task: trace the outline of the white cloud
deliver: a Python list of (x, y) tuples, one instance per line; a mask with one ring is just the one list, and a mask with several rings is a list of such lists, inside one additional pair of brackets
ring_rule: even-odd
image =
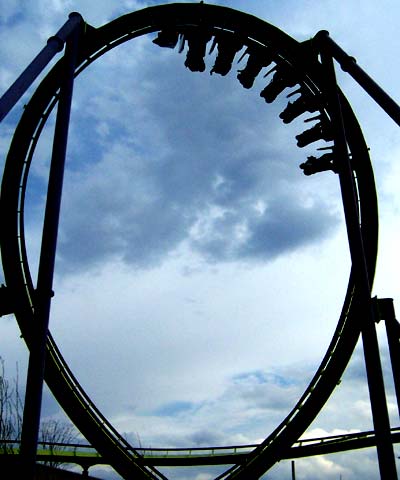
[(356, 429), (345, 430), (347, 429), (334, 428), (333, 430), (329, 431), (326, 430), (322, 428), (313, 428), (309, 430), (305, 433), (305, 434), (301, 436), (301, 439), (311, 439), (322, 438), (332, 436), (343, 435), (360, 432)]
[(297, 471), (298, 469), (298, 474), (295, 476), (301, 479), (322, 477), (327, 479), (332, 478), (340, 478), (340, 474), (344, 478), (349, 478), (352, 472), (349, 469), (337, 464), (333, 461), (323, 456), (315, 458), (311, 460), (301, 460), (301, 464), (298, 464)]

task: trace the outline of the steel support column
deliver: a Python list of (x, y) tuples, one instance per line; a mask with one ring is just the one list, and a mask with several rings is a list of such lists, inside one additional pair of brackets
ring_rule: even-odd
[(400, 417), (400, 354), (399, 331), (399, 326), (397, 321), (394, 316), (393, 317), (387, 318), (385, 322), (390, 355), (395, 389), (397, 401), (399, 415)]
[(36, 295), (34, 301), (34, 336), (30, 352), (27, 377), (20, 451), (21, 459), (22, 478), (29, 480), (34, 479), (36, 455), (40, 421), (47, 339), (55, 262), (57, 238), (68, 133), (75, 68), (78, 51), (79, 36), (81, 32), (82, 16), (80, 22), (76, 23), (66, 42), (66, 46), (56, 121), (50, 170), (41, 246)]
[(377, 320), (384, 320), (385, 324), (388, 344), (395, 390), (399, 415), (400, 417), (400, 325), (396, 318), (394, 304), (392, 298), (383, 298), (381, 299), (376, 299), (377, 308), (379, 317)]
[(324, 79), (335, 144), (333, 153), (338, 170), (352, 266), (357, 279), (356, 284), (360, 286), (355, 299), (359, 304), (360, 317), (359, 319), (361, 328), (367, 377), (374, 429), (376, 434), (378, 459), (381, 478), (385, 480), (393, 480), (398, 478), (396, 469), (394, 453), (391, 438), (390, 425), (378, 342), (371, 296), (371, 290), (358, 211), (358, 204), (348, 150), (334, 65), (332, 55), (325, 48), (325, 44), (321, 41), (320, 48), (321, 61), (324, 69)]

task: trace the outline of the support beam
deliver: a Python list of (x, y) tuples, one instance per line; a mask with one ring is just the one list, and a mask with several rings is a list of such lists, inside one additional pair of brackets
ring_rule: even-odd
[(296, 480), (295, 465), (295, 461), (293, 460), (292, 459), (291, 464), (292, 480)]
[(357, 63), (355, 58), (350, 56), (329, 36), (329, 31), (323, 30), (316, 34), (314, 38), (318, 46), (320, 51), (324, 51), (333, 57), (340, 65), (343, 70), (351, 75), (356, 82), (363, 88), (388, 115), (400, 126), (400, 107)]
[(371, 289), (366, 260), (363, 240), (358, 212), (358, 205), (353, 176), (349, 156), (346, 136), (332, 54), (329, 49), (321, 48), (321, 60), (324, 70), (325, 87), (335, 144), (334, 153), (339, 175), (349, 246), (353, 269), (358, 287), (356, 294), (360, 315), (359, 319), (362, 336), (373, 423), (377, 440), (377, 453), (381, 478), (385, 480), (393, 480), (398, 478), (396, 468), (393, 447), (391, 440), (390, 425), (377, 336), (371, 296)]
[(393, 378), (398, 408), (399, 416), (400, 418), (400, 325), (396, 318), (394, 304), (392, 298), (385, 298), (379, 299), (375, 298), (373, 299), (377, 315), (377, 322), (384, 319), (386, 329), (389, 351), (391, 362)]
[(15, 302), (11, 294), (10, 289), (8, 289), (5, 285), (1, 284), (0, 287), (0, 316), (6, 315), (14, 313), (15, 307)]
[(34, 479), (37, 446), (39, 430), (46, 354), (46, 345), (48, 330), (52, 292), (57, 239), (65, 161), (75, 68), (77, 58), (79, 38), (81, 32), (82, 16), (80, 22), (76, 23), (67, 40), (64, 58), (64, 70), (62, 78), (53, 144), (53, 149), (51, 161), (41, 248), (36, 295), (34, 302), (34, 336), (31, 347), (28, 368), (21, 440), (21, 463), (22, 474), (18, 477), (28, 480)]
[(38, 76), (57, 53), (63, 50), (65, 41), (71, 34), (82, 22), (82, 18), (80, 14), (74, 12), (69, 15), (69, 19), (56, 34), (48, 39), (47, 44), (34, 59), (9, 88), (0, 99), (0, 122), (2, 121)]

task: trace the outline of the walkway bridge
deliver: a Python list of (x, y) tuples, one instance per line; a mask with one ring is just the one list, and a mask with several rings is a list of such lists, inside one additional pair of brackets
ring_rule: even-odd
[[(141, 455), (145, 466), (162, 467), (201, 466), (218, 465), (243, 465), (249, 454), (257, 448), (258, 444), (183, 448), (134, 448)], [(322, 455), (372, 447), (376, 446), (376, 437), (374, 431), (361, 432), (313, 438), (301, 439), (294, 444), (282, 457), (282, 459), (291, 459)], [(86, 473), (91, 466), (103, 464), (108, 465), (109, 461), (89, 445), (40, 442), (37, 452), (37, 461), (72, 464), (80, 465)], [(12, 454), (19, 455), (19, 441), (0, 441), (0, 455)], [(390, 430), (393, 444), (400, 443), (400, 426)]]

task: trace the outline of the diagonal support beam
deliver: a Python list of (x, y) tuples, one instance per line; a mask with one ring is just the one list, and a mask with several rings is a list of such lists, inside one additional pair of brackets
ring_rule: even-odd
[(314, 40), (316, 43), (319, 50), (323, 50), (337, 61), (340, 65), (343, 71), (349, 73), (352, 77), (396, 123), (400, 126), (400, 106), (373, 80), (357, 63), (355, 58), (349, 55), (329, 36), (329, 32), (325, 30), (322, 30), (315, 35)]
[(11, 110), (26, 91), (55, 55), (63, 50), (65, 42), (78, 25), (82, 23), (82, 16), (78, 13), (71, 13), (68, 20), (55, 35), (49, 38), (46, 45), (3, 95), (0, 99), (0, 123)]

